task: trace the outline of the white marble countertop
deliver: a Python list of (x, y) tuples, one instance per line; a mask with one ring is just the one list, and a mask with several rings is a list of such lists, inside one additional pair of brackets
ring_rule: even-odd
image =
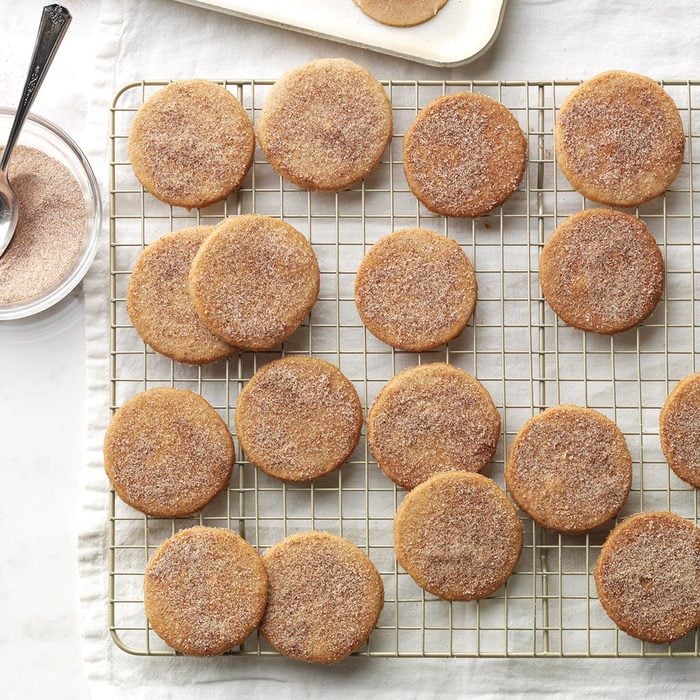
[[(89, 695), (82, 671), (78, 621), (76, 547), (85, 420), (84, 317), (81, 293), (79, 289), (57, 307), (31, 320), (0, 324), (0, 456), (4, 484), (0, 492), (0, 670), (0, 696), (11, 698), (83, 698)], [(459, 75), (480, 78), (564, 78), (588, 76), (604, 68), (628, 68), (662, 77), (700, 77), (700, 57), (697, 52), (672, 67), (660, 61), (658, 48), (653, 45), (656, 19), (650, 19), (644, 36), (626, 37), (627, 13), (635, 13), (638, 24), (657, 2), (632, 0), (613, 4), (596, 0), (511, 0), (497, 47), (476, 63), (459, 70)], [(78, 137), (83, 126), (89, 97), (91, 60), (97, 35), (100, 2), (93, 0), (67, 0), (75, 19), (36, 105), (36, 110)], [(0, 58), (0, 104), (13, 104), (23, 81), (42, 0), (0, 0), (4, 48)], [(245, 30), (261, 34), (261, 56), (247, 56), (247, 67), (267, 59), (264, 72), (271, 77), (307, 58), (298, 52), (293, 56), (266, 49), (267, 42), (283, 43), (284, 32), (251, 24)], [(386, 60), (358, 50), (344, 50), (330, 43), (307, 39), (306, 56), (342, 54), (365, 62), (371, 68), (386, 65), (390, 77), (405, 74), (411, 65), (396, 59)], [(572, 5), (587, 5), (601, 16), (599, 31), (573, 40), (576, 28), (565, 23)], [(146, 48), (150, 77), (167, 75), (167, 51), (156, 45)], [(693, 2), (684, 1), (682, 14), (670, 19), (683, 33), (699, 13)], [(523, 21), (536, 15), (538, 32), (522, 32)], [(166, 0), (139, 0), (153, 7), (153, 13), (165, 11)], [(576, 57), (583, 43), (591, 59), (582, 64)], [(193, 13), (191, 9), (172, 4), (167, 11)], [(422, 76), (443, 74), (416, 68)]]

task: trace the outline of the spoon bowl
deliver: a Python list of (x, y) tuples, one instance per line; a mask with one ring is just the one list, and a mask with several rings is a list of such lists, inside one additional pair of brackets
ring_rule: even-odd
[(17, 225), (18, 217), (18, 208), (14, 191), (10, 185), (5, 171), (0, 171), (0, 257), (4, 253), (11, 241)]

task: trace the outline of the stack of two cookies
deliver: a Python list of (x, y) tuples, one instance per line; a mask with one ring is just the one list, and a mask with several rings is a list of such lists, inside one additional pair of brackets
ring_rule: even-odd
[(139, 335), (158, 352), (177, 361), (198, 364), (216, 361), (232, 355), (237, 349), (264, 350), (277, 346), (293, 333), (306, 316), (316, 300), (320, 281), (319, 267), (313, 250), (303, 235), (285, 222), (262, 216), (250, 215), (229, 218), (215, 227), (201, 226), (167, 233), (145, 249), (134, 267), (127, 294), (127, 310)]

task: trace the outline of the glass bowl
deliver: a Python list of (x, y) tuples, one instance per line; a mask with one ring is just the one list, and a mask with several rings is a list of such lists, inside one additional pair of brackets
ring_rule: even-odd
[[(35, 114), (30, 114), (21, 131), (18, 144), (39, 149), (63, 164), (79, 184), (83, 194), (87, 216), (86, 229), (81, 248), (74, 267), (56, 286), (43, 295), (30, 300), (11, 304), (0, 304), (0, 320), (24, 318), (40, 312), (55, 304), (68, 295), (82, 280), (94, 259), (96, 251), (102, 217), (101, 202), (98, 185), (90, 164), (78, 145), (61, 129), (49, 121)], [(0, 107), (0, 146), (5, 143), (14, 115), (14, 109)]]

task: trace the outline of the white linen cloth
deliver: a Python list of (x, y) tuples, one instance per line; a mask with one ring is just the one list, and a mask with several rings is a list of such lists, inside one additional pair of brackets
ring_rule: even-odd
[[(364, 64), (379, 78), (564, 79), (587, 77), (607, 68), (630, 69), (659, 78), (700, 77), (700, 8), (695, 0), (678, 0), (670, 4), (653, 0), (510, 0), (500, 36), (492, 50), (477, 62), (452, 70), (436, 69), (162, 0), (103, 0), (95, 67), (96, 73), (85, 141), (102, 186), (107, 208), (108, 176), (107, 148), (109, 104), (117, 88), (131, 80), (200, 77), (224, 78), (277, 77), (285, 70), (317, 57), (344, 56)], [(87, 459), (80, 555), (81, 605), (85, 667), (94, 698), (255, 698), (376, 696), (394, 698), (477, 695), (496, 698), (507, 692), (520, 696), (540, 696), (546, 693), (603, 697), (639, 694), (662, 697), (689, 697), (695, 693), (700, 676), (698, 660), (508, 660), (464, 659), (440, 660), (353, 658), (330, 668), (311, 667), (281, 658), (226, 657), (209, 659), (133, 657), (122, 652), (111, 642), (107, 629), (107, 483), (102, 466), (101, 444), (108, 417), (108, 302), (107, 217), (96, 262), (85, 281), (88, 412)]]

